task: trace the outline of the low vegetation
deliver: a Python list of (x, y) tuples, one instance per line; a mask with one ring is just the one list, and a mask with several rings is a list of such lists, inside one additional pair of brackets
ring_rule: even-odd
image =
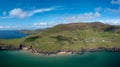
[[(28, 46), (31, 46), (36, 49), (39, 50), (50, 52), (55, 52), (59, 50), (74, 50), (76, 51), (84, 48), (87, 49), (91, 49), (101, 47), (107, 47), (105, 48), (114, 47), (120, 47), (120, 26), (116, 26), (105, 24), (98, 22), (95, 22), (91, 23), (80, 23), (64, 24), (58, 25), (52, 28), (50, 28), (40, 31), (36, 33), (32, 33), (32, 34), (26, 37), (17, 39), (2, 40), (1, 38), (0, 43), (0, 45), (6, 45), (19, 46), (21, 44)], [(29, 32), (30, 34), (30, 31)]]

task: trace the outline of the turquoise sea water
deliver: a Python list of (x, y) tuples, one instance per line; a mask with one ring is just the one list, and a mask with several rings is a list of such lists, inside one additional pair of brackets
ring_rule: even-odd
[[(120, 67), (120, 52), (95, 52), (91, 53), (87, 52), (81, 55), (74, 55), (58, 56), (47, 56), (33, 55), (33, 54), (20, 51), (0, 51), (0, 67)], [(22, 34), (15, 31), (3, 31), (1, 32), (0, 33), (0, 38), (8, 39), (11, 38), (15, 38), (27, 36), (24, 34)]]
[(19, 51), (0, 51), (0, 66), (3, 67), (120, 67), (120, 53), (118, 52), (101, 52), (89, 53), (85, 53), (81, 55), (75, 55), (59, 56), (46, 56), (34, 55), (32, 54)]

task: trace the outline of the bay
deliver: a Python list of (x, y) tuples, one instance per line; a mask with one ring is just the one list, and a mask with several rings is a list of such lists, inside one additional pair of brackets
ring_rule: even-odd
[(0, 30), (0, 39), (8, 39), (19, 38), (27, 36), (27, 34), (24, 34), (14, 30)]

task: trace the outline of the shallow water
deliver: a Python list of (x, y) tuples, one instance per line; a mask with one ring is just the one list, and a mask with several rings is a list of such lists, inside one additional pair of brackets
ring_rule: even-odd
[(99, 52), (89, 53), (85, 53), (81, 55), (74, 55), (58, 56), (48, 56), (32, 55), (34, 54), (18, 51), (0, 51), (0, 65), (3, 67), (120, 67), (120, 52)]

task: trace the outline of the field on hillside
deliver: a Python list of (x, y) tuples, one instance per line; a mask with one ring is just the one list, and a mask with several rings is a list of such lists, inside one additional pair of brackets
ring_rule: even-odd
[(20, 44), (28, 46), (31, 46), (36, 49), (39, 50), (50, 52), (55, 52), (59, 50), (72, 50), (76, 51), (82, 49), (92, 49), (100, 47), (107, 47), (105, 48), (114, 47), (120, 47), (120, 26), (115, 26), (104, 24), (99, 22), (95, 22), (93, 23), (81, 23), (67, 24), (63, 24), (55, 26), (56, 27), (46, 29), (38, 32), (34, 34), (32, 34), (26, 37), (17, 39), (2, 40), (1, 38), (0, 43), (0, 45), (13, 46), (19, 46)]

